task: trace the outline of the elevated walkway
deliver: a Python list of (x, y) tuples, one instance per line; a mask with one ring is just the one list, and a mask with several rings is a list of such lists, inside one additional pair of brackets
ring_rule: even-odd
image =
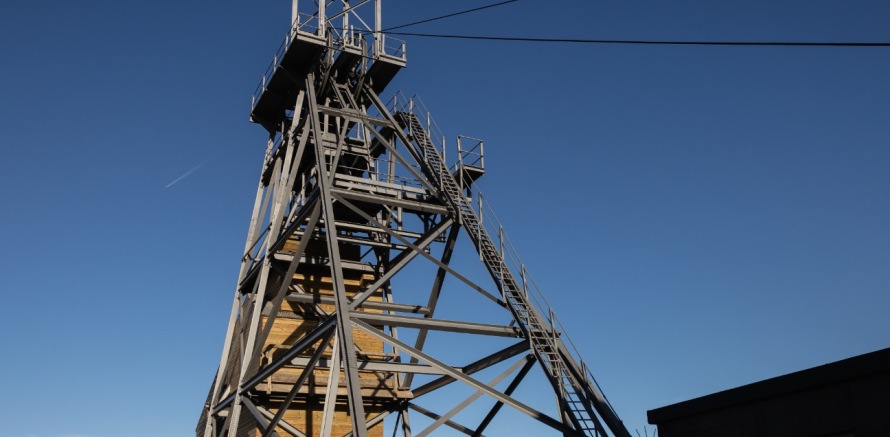
[(253, 94), (250, 117), (251, 121), (260, 124), (270, 132), (277, 132), (281, 120), (285, 118), (287, 110), (292, 110), (297, 93), (305, 87), (303, 80), (309, 72), (326, 62), (331, 68), (330, 72), (342, 81), (352, 77), (360, 77), (378, 93), (382, 92), (406, 63), (405, 42), (380, 34), (378, 40), (369, 42), (363, 33), (338, 33), (337, 29), (330, 28), (324, 33), (317, 26), (317, 17), (301, 15), (297, 20), (279, 48)]
[(288, 98), (304, 87), (300, 78), (304, 77), (318, 63), (327, 45), (324, 38), (318, 36), (316, 32), (305, 31), (295, 26), (278, 50), (253, 95), (251, 113), (251, 121), (263, 125), (269, 131), (275, 130), (275, 126), (284, 114), (285, 109), (294, 104), (288, 102)]

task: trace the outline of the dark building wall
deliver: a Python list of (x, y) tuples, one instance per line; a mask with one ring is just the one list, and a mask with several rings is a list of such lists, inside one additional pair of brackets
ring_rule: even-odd
[(890, 348), (880, 351), (806, 370), (649, 411), (649, 422), (657, 425), (659, 437), (694, 437), (707, 436), (746, 437), (752, 436), (765, 437), (890, 437)]

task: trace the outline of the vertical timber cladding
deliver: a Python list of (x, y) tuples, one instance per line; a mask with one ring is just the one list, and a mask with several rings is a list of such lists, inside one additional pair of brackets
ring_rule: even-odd
[[(334, 305), (329, 303), (310, 303), (292, 302), (285, 300), (262, 347), (262, 365), (267, 364), (317, 326), (321, 315), (334, 313)], [(324, 406), (322, 402), (331, 376), (330, 367), (335, 348), (329, 343), (322, 354), (321, 362), (300, 389), (298, 397), (283, 416), (284, 421), (298, 428), (309, 436), (318, 436), (321, 430)], [(305, 258), (292, 278), (292, 289), (298, 289), (321, 300), (325, 297), (333, 297), (334, 289), (323, 241), (313, 240), (307, 249)], [(383, 403), (397, 399), (410, 397), (410, 392), (397, 390), (395, 375), (389, 372), (358, 371), (367, 420), (381, 412)], [(270, 398), (266, 402), (271, 413), (277, 413), (281, 398), (289, 392), (304, 368), (299, 366), (286, 366), (275, 373), (257, 387), (257, 393), (264, 394)], [(352, 332), (358, 355), (383, 359), (387, 358), (382, 341), (373, 337), (355, 328)], [(358, 269), (344, 268), (346, 294), (350, 298), (374, 281), (375, 274)], [(338, 404), (335, 409), (330, 435), (344, 435), (351, 431), (351, 424), (345, 404)], [(359, 262), (360, 254), (358, 245), (340, 244), (341, 260)], [(340, 371), (338, 376), (337, 393), (338, 399), (347, 396), (344, 371)], [(368, 429), (368, 436), (383, 436), (383, 423)], [(298, 243), (295, 239), (290, 239), (283, 249), (283, 253), (293, 253)], [(301, 354), (300, 358), (308, 358), (319, 348), (317, 343)], [(382, 301), (382, 292), (378, 289), (368, 301)], [(281, 436), (290, 435), (280, 427), (276, 430)], [(358, 311), (377, 312), (381, 310), (362, 308)], [(264, 315), (261, 320), (264, 326), (269, 316)], [(262, 429), (256, 428), (256, 435), (261, 435)]]

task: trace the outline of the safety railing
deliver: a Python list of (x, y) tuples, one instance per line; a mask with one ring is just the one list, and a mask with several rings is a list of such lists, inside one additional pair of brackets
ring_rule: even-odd
[(406, 60), (406, 44), (404, 40), (397, 39), (382, 33), (378, 33), (379, 41), (376, 42), (375, 47), (375, 52), (373, 55), (375, 59), (381, 56), (384, 56), (397, 59), (404, 61)]
[(266, 89), (268, 82), (277, 68), (294, 39), (298, 37), (298, 34), (306, 34), (317, 35), (319, 27), (319, 20), (317, 15), (311, 14), (300, 13), (292, 24), (291, 29), (287, 32), (283, 41), (276, 51), (271, 62), (264, 73), (252, 96), (251, 107), (251, 111), (256, 105), (256, 103), (261, 95)]
[(463, 135), (458, 135), (457, 140), (457, 152), (458, 164), (463, 167), (469, 167), (484, 170), (484, 144), (483, 140)]
[(336, 44), (338, 49), (350, 48), (357, 49), (361, 49), (363, 41), (365, 38), (364, 33), (356, 30), (355, 26), (349, 26), (349, 28), (342, 31), (341, 33), (339, 29), (330, 28), (332, 32), (334, 32)]
[(398, 173), (399, 165), (396, 165), (396, 172), (392, 173), (382, 171), (378, 168), (379, 163), (375, 163), (375, 168), (370, 171), (366, 168), (347, 166), (342, 164), (338, 165), (338, 171), (354, 172), (358, 174), (362, 174), (366, 173), (372, 177), (371, 181), (381, 182), (399, 187), (400, 191), (411, 191), (411, 189), (420, 190), (423, 186), (421, 182), (415, 178)]
[(426, 131), (427, 136), (432, 142), (437, 150), (441, 153), (442, 158), (446, 163), (446, 138), (438, 124), (434, 120), (421, 99), (415, 95), (407, 99), (399, 90), (393, 96), (387, 105), (394, 114), (399, 112), (414, 113)]
[(299, 32), (318, 35), (319, 26), (319, 18), (317, 14), (313, 14), (299, 13), (292, 25), (292, 33)]
[[(566, 347), (566, 351), (579, 367), (585, 383), (591, 383), (602, 393), (601, 389), (575, 344), (569, 336), (563, 324), (558, 318), (538, 285), (529, 274), (513, 243), (508, 237), (500, 220), (476, 183), (469, 182), (469, 193), (476, 199), (469, 199), (479, 219), (479, 233), (484, 228), (500, 251), (506, 266), (520, 282), (527, 300), (545, 320), (553, 336), (559, 338)], [(445, 136), (418, 96), (407, 98), (400, 92), (396, 92), (387, 105), (394, 112), (413, 112), (427, 130), (428, 137), (441, 152), (442, 159), (447, 167)], [(454, 171), (460, 165), (484, 169), (484, 144), (482, 140), (466, 136), (458, 136), (457, 156), (450, 168)]]
[(457, 173), (460, 168), (471, 168), (484, 171), (484, 140), (464, 135), (458, 135), (456, 143), (456, 153), (450, 162), (449, 159), (450, 155), (446, 138), (438, 124), (432, 116), (421, 99), (415, 95), (409, 98), (404, 96), (401, 92), (396, 92), (386, 105), (393, 113), (400, 112), (413, 112), (424, 127), (429, 138), (440, 153), (442, 159), (453, 175)]
[(333, 49), (338, 51), (346, 49), (361, 50), (363, 41), (365, 38), (366, 31), (357, 30), (354, 25), (343, 28), (335, 27), (329, 23), (327, 30), (330, 36), (330, 40), (333, 44)]
[[(479, 219), (479, 233), (484, 229), (492, 239), (496, 247), (500, 248), (502, 258), (508, 269), (520, 280), (526, 299), (545, 320), (553, 336), (561, 339), (571, 359), (576, 362), (586, 383), (591, 383), (602, 391), (575, 344), (566, 332), (567, 331), (538, 285), (528, 272), (513, 243), (507, 235), (501, 222), (477, 185), (471, 182), (469, 193), (476, 197), (470, 201)], [(442, 160), (447, 164), (445, 136), (418, 96), (407, 98), (400, 92), (396, 92), (387, 106), (394, 112), (413, 112), (427, 130), (428, 137), (442, 154)], [(455, 163), (451, 166), (454, 170), (458, 165), (471, 166), (484, 169), (485, 157), (483, 140), (466, 136), (458, 136), (458, 151)], [(481, 241), (481, 234), (477, 239)]]
[[(513, 243), (507, 235), (499, 218), (476, 184), (472, 183), (470, 192), (474, 194), (476, 198), (473, 203), (479, 219), (480, 227), (484, 227), (500, 249), (502, 257), (510, 270), (519, 278), (528, 302), (533, 305), (540, 315), (544, 317), (551, 330), (552, 335), (561, 339), (571, 357), (578, 365), (586, 381), (594, 384), (602, 395), (603, 392), (572, 339), (568, 335), (564, 325), (557, 316), (538, 285), (528, 272)], [(607, 398), (606, 403), (612, 408)]]
[[(477, 197), (467, 199), (475, 211), (479, 226), (474, 229), (468, 228), (468, 232), (478, 232), (474, 239), (481, 242), (484, 238), (483, 233), (487, 233), (492, 242), (499, 251), (505, 266), (518, 280), (526, 301), (543, 319), (542, 323), (550, 330), (549, 335), (561, 341), (565, 348), (566, 359), (574, 362), (579, 373), (579, 383), (596, 388), (603, 397), (608, 408), (612, 407), (577, 348), (538, 285), (529, 274), (513, 243), (508, 237), (500, 220), (475, 183), (469, 182), (468, 194)], [(387, 106), (393, 108), (393, 113), (401, 112), (412, 113), (427, 130), (427, 135), (435, 147), (442, 152), (441, 157), (444, 164), (448, 166), (445, 156), (445, 137), (419, 97), (414, 96), (409, 99), (397, 92)], [(460, 136), (457, 161), (453, 166), (475, 164), (484, 166), (483, 141), (474, 138), (475, 143), (464, 149), (463, 140), (471, 137)], [(483, 252), (479, 251), (480, 260), (484, 259)]]
[[(350, 25), (344, 28), (339, 28), (327, 23), (324, 29), (330, 34), (327, 40), (328, 49), (338, 51), (346, 49), (361, 50), (366, 36), (373, 34), (379, 38), (361, 55), (373, 59), (384, 57), (406, 61), (406, 45), (405, 41), (382, 34), (366, 30)], [(279, 65), (292, 42), (300, 35), (306, 36), (311, 35), (317, 38), (324, 36), (320, 33), (320, 21), (317, 14), (299, 13), (281, 44), (276, 51), (271, 62), (265, 71), (260, 81), (253, 92), (251, 100), (251, 112), (255, 108), (257, 103)]]

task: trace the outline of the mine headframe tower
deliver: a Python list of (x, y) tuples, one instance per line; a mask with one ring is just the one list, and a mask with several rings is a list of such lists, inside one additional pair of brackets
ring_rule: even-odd
[[(406, 62), (405, 44), (380, 33), (381, 1), (319, 1), (304, 15), (294, 2), (292, 26), (252, 100), (251, 119), (269, 131), (267, 145), (220, 364), (196, 429), (198, 436), (382, 436), (385, 419), (394, 434), (424, 436), (444, 426), (468, 435), (480, 435), (506, 409), (565, 436), (630, 436), (517, 257), (474, 182), (485, 172), (482, 141), (458, 136), (457, 152), (448, 165), (444, 136), (418, 99), (395, 94), (386, 104), (379, 96)], [(518, 387), (536, 367), (541, 371), (544, 390), (555, 399), (549, 414), (516, 397)], [(447, 412), (434, 412), (419, 402), (455, 384), (471, 391)], [(418, 262), (428, 267), (428, 292), (420, 293), (417, 275), (407, 273)], [(471, 423), (459, 423), (460, 412), (472, 403), (480, 416)], [(440, 318), (448, 298), (460, 308), (457, 318)], [(455, 264), (451, 260), (463, 241), (472, 259)], [(466, 261), (479, 266), (481, 281), (461, 272)], [(486, 306), (483, 321), (462, 317)], [(445, 288), (446, 278), (463, 288), (463, 294)], [(372, 6), (373, 10), (370, 27), (362, 15)], [(460, 351), (441, 353), (442, 343)], [(485, 383), (477, 376), (498, 371)]]

